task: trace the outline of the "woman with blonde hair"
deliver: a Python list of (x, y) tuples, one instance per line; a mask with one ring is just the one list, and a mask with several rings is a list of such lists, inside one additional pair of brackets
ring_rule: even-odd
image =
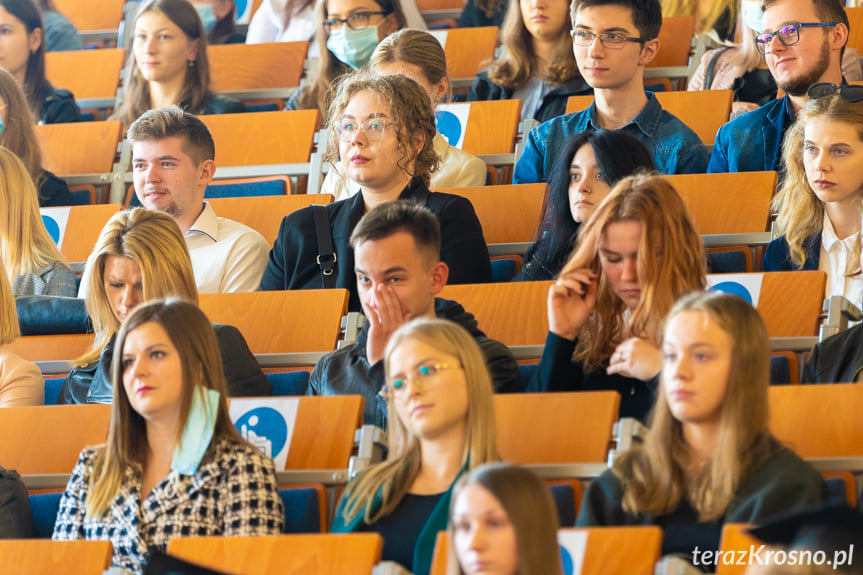
[(512, 0), (509, 5), (501, 33), (502, 55), (485, 70), (479, 72), (471, 87), (468, 99), (474, 101), (517, 99), (522, 100), (521, 119), (533, 119), (544, 122), (565, 113), (568, 97), (576, 95), (592, 95), (593, 90), (580, 75), (572, 48), (570, 9), (567, 0)]
[(531, 382), (531, 390), (539, 391), (617, 390), (621, 395), (620, 416), (644, 420), (651, 406), (662, 359), (660, 349), (662, 322), (676, 299), (692, 290), (703, 290), (706, 285), (705, 258), (702, 241), (696, 232), (682, 199), (668, 181), (662, 177), (637, 175), (620, 180), (580, 231), (577, 248), (550, 289), (548, 299), (549, 333), (535, 380)]
[(242, 439), (229, 417), (218, 340), (206, 315), (191, 301), (155, 300), (137, 307), (125, 321), (117, 337), (112, 372), (114, 395), (107, 441), (102, 445), (83, 449), (61, 500), (53, 535), (53, 540), (109, 540), (113, 545), (112, 564), (140, 575), (153, 551), (165, 552), (170, 539), (180, 536), (234, 536), (279, 535), (285, 521), (272, 459)]
[(548, 486), (535, 474), (527, 469), (506, 463), (489, 463), (476, 468), (461, 478), (454, 490), (449, 534), (455, 553), (448, 554), (448, 574), (453, 575), (477, 575), (488, 573), (500, 575), (563, 575), (563, 571), (557, 538), (559, 526), (557, 511)]
[[(86, 271), (89, 287), (84, 301), (92, 323), (95, 339), (93, 347), (78, 360), (64, 382), (60, 395), (60, 403), (112, 403), (113, 393), (110, 376), (115, 349), (114, 342), (124, 320), (139, 304), (153, 299), (174, 296), (198, 303), (198, 292), (186, 243), (174, 219), (166, 214), (141, 208), (116, 213), (105, 226), (88, 261)], [(214, 325), (221, 350), (225, 377), (230, 396), (271, 395), (271, 387), (239, 331), (232, 326)]]
[(38, 191), (39, 205), (43, 207), (69, 205), (73, 202), (68, 187), (64, 181), (42, 167), (42, 155), (34, 126), (30, 116), (25, 94), (12, 76), (6, 71), (0, 68), (0, 122), (2, 126), (0, 133), (0, 145), (9, 149), (17, 155), (24, 165)]
[(122, 102), (113, 117), (128, 127), (147, 110), (166, 107), (175, 104), (195, 115), (237, 113), (245, 111), (242, 103), (232, 98), (213, 93), (210, 89), (210, 74), (207, 53), (207, 35), (197, 11), (187, 0), (148, 0), (139, 7), (132, 25), (134, 39), (127, 63)]
[(0, 272), (0, 408), (37, 405), (42, 405), (44, 401), (44, 379), (39, 368), (34, 364), (23, 359), (15, 353), (5, 347), (16, 339), (20, 334), (15, 298), (10, 284), (6, 276)]
[[(363, 72), (344, 77), (339, 83), (330, 106), (329, 123), (332, 130), (328, 141), (327, 158), (334, 165), (340, 158), (343, 172), (359, 186), (359, 192), (347, 199), (326, 205), (317, 212), (314, 206), (295, 211), (283, 219), (261, 282), (261, 290), (319, 289), (329, 287), (345, 288), (350, 291), (349, 310), (360, 311), (353, 252), (348, 244), (351, 233), (364, 214), (381, 204), (397, 200), (408, 200), (427, 208), (439, 218), (442, 240), (440, 258), (449, 268), (449, 284), (482, 283), (491, 281), (491, 267), (481, 225), (470, 201), (461, 196), (429, 191), (429, 182), (441, 159), (434, 148), (434, 139), (437, 133), (429, 96), (418, 83), (400, 74), (379, 76)], [(329, 247), (319, 239), (328, 238)]]
[(437, 532), (447, 527), (452, 487), (460, 475), (484, 463), (498, 460), (492, 385), (482, 352), (476, 342), (464, 328), (448, 320), (421, 318), (409, 322), (394, 332), (387, 344), (385, 355), (386, 384), (382, 392), (387, 397), (389, 449), (386, 460), (362, 472), (348, 484), (331, 530), (336, 533), (374, 531), (384, 536), (383, 559), (398, 562), (415, 575), (428, 575)]
[(774, 209), (778, 212), (777, 224), (785, 233), (771, 242), (766, 249), (762, 265), (762, 271), (821, 270), (828, 274), (825, 297), (836, 295), (844, 296), (857, 306), (863, 299), (863, 275), (861, 271), (860, 252), (861, 248), (860, 227), (863, 214), (863, 105), (863, 87), (849, 86), (838, 88), (831, 84), (816, 84), (810, 90), (811, 101), (798, 114), (797, 120), (783, 141), (783, 159), (786, 170), (782, 185), (773, 202)]
[[(445, 53), (437, 39), (427, 32), (413, 29), (404, 29), (390, 35), (381, 42), (372, 54), (369, 64), (369, 71), (381, 75), (401, 74), (415, 81), (428, 93), (433, 109), (448, 96), (450, 89)], [(433, 189), (441, 189), (485, 185), (487, 174), (486, 165), (482, 160), (450, 145), (438, 131), (433, 138), (434, 149), (440, 157), (440, 164), (437, 170), (431, 173), (429, 187)], [(360, 186), (343, 174), (343, 163), (337, 162), (334, 169), (328, 173), (322, 185), (321, 193), (332, 193), (338, 201), (356, 194)]]
[(15, 296), (48, 295), (75, 297), (77, 292), (75, 276), (46, 229), (41, 216), (37, 199), (36, 190), (24, 165), (12, 151), (0, 146), (0, 236), (0, 249), (7, 277)]
[(662, 372), (650, 428), (642, 443), (615, 457), (613, 467), (590, 484), (584, 496), (576, 526), (659, 525), (664, 529), (663, 554), (678, 553), (691, 558), (693, 549), (718, 549), (723, 522), (759, 524), (775, 515), (817, 504), (826, 497), (826, 485), (819, 473), (779, 441), (769, 432), (768, 399), (770, 348), (766, 326), (755, 308), (736, 295), (695, 293), (680, 300), (669, 313), (664, 331)]

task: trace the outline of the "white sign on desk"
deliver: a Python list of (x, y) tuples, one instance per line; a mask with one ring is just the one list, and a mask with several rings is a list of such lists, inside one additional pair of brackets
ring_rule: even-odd
[(231, 400), (229, 411), (231, 419), (243, 438), (274, 460), (277, 471), (285, 469), (293, 432), (296, 422), (299, 398), (268, 398), (240, 399), (236, 398)]
[(51, 207), (49, 208), (40, 208), (40, 212), (44, 226), (59, 249), (62, 248), (63, 239), (65, 235), (71, 207)]

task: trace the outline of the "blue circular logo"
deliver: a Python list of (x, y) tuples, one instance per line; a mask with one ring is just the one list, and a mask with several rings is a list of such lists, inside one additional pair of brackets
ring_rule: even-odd
[(448, 111), (437, 111), (435, 115), (437, 127), (437, 131), (446, 138), (447, 142), (452, 146), (456, 146), (462, 134), (462, 127), (458, 117)]
[(713, 286), (711, 291), (717, 291), (739, 296), (752, 306), (753, 300), (749, 291), (740, 283), (727, 281), (716, 284)]
[(275, 457), (283, 449), (286, 443), (288, 430), (286, 421), (280, 412), (270, 407), (259, 407), (246, 413), (236, 421), (235, 425), (245, 439), (257, 447), (261, 448), (266, 453), (265, 446), (269, 445), (269, 457)]
[(51, 216), (42, 215), (42, 220), (44, 225), (55, 244), (59, 243), (60, 239), (60, 228), (58, 223)]
[(239, 17), (245, 13), (249, 6), (249, 0), (235, 0), (236, 10), (235, 14)]
[(565, 547), (559, 545), (559, 547), (562, 559), (562, 563), (563, 571), (565, 575), (573, 575), (574, 569), (574, 563), (572, 558), (570, 554)]

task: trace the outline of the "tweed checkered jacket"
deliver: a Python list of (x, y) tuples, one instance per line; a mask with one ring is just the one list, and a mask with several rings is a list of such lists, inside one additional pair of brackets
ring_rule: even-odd
[(169, 540), (175, 537), (216, 535), (239, 536), (279, 534), (283, 528), (284, 516), (272, 460), (254, 448), (225, 438), (221, 438), (194, 476), (184, 476), (172, 471), (142, 502), (140, 498), (141, 476), (140, 470), (132, 468), (126, 470), (125, 480), (113, 503), (101, 518), (85, 518), (87, 493), (97, 448), (86, 448), (81, 454), (62, 497), (53, 535), (53, 540), (110, 540), (113, 545), (113, 565), (126, 568), (135, 573), (142, 572), (151, 553), (156, 550), (165, 551)]

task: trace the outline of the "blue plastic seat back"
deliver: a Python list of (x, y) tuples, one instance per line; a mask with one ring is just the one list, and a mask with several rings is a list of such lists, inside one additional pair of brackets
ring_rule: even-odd
[(29, 495), (29, 502), (33, 518), (36, 538), (51, 538), (59, 508), (62, 493), (42, 493)]
[(318, 490), (312, 488), (279, 489), (279, 494), (285, 508), (285, 526), (284, 533), (321, 533), (322, 531)]
[(310, 373), (306, 371), (297, 371), (293, 372), (273, 373), (266, 374), (272, 386), (272, 396), (302, 396), (306, 394)]
[(561, 527), (571, 527), (575, 526), (575, 498), (573, 489), (571, 485), (562, 484), (549, 487), (556, 506)]

